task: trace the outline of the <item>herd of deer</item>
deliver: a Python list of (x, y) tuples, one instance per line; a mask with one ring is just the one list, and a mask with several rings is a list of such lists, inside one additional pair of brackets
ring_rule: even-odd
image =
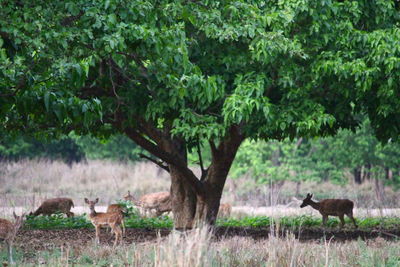
[[(84, 200), (90, 209), (89, 218), (95, 229), (95, 242), (99, 243), (100, 228), (103, 226), (109, 226), (112, 232), (115, 236), (114, 247), (122, 240), (122, 236), (125, 234), (124, 209), (118, 204), (112, 204), (108, 206), (106, 212), (96, 212), (95, 207), (99, 199), (91, 201), (86, 198)], [(344, 214), (349, 217), (357, 228), (356, 222), (353, 216), (353, 211), (354, 203), (347, 199), (325, 199), (319, 202), (312, 201), (312, 194), (308, 194), (300, 206), (302, 208), (309, 205), (320, 212), (323, 217), (323, 225), (325, 226), (329, 216), (338, 216), (341, 222), (340, 229), (345, 225)], [(144, 195), (138, 200), (128, 192), (124, 199), (130, 201), (135, 205), (146, 211), (155, 210), (156, 217), (172, 210), (171, 200), (169, 192), (160, 192)], [(28, 214), (33, 216), (44, 215), (50, 215), (58, 212), (65, 213), (68, 217), (75, 216), (70, 210), (74, 205), (70, 198), (54, 198), (45, 200), (35, 212)], [(15, 219), (14, 224), (8, 220), (0, 218), (0, 240), (4, 240), (7, 246), (8, 252), (9, 263), (14, 264), (12, 253), (12, 245), (17, 232), (23, 223), (24, 214), (19, 216), (13, 213)], [(230, 204), (226, 203), (220, 205), (219, 216), (228, 217), (232, 208)]]

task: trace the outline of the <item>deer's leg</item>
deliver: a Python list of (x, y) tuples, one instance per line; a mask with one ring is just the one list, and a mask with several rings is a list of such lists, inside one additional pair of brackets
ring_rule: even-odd
[(339, 215), (339, 218), (341, 222), (340, 227), (341, 228), (343, 228), (345, 224), (344, 218), (344, 214), (340, 214), (342, 215)]
[(96, 236), (95, 240), (97, 244), (100, 244), (99, 238), (100, 230), (100, 225), (95, 225), (96, 235)]
[(8, 241), (6, 241), (7, 246), (8, 250), (8, 260), (10, 265), (14, 265), (15, 263), (13, 259), (12, 252), (12, 242)]
[(115, 225), (114, 223), (113, 228), (115, 236), (115, 239), (113, 247), (114, 247), (118, 244), (118, 240), (121, 240), (121, 227), (119, 225)]
[(323, 215), (323, 226), (327, 226), (326, 225), (328, 219), (328, 215)]
[(122, 235), (125, 236), (126, 230), (124, 219), (122, 218), (121, 222), (122, 226)]
[(352, 211), (346, 214), (352, 221), (356, 229), (357, 227), (358, 229), (358, 225), (356, 223), (355, 219), (354, 219)]
[(69, 211), (66, 212), (67, 217), (73, 217), (74, 215), (75, 214)]

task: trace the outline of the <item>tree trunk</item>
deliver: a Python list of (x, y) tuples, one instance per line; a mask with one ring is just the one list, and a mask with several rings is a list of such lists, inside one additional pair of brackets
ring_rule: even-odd
[(383, 206), (384, 200), (385, 202), (385, 197), (384, 184), (382, 180), (383, 179), (375, 178), (375, 189), (376, 199), (378, 200), (378, 204), (379, 206)]
[(237, 127), (232, 127), (229, 134), (225, 140), (223, 140), (217, 148), (212, 142), (210, 143), (212, 158), (211, 164), (203, 181), (202, 181), (204, 188), (204, 193), (202, 196), (198, 196), (196, 210), (196, 214), (195, 218), (197, 223), (201, 224), (205, 223), (210, 225), (214, 225), (216, 221), (220, 204), (220, 201), (227, 176), (240, 145), (243, 140), (243, 137)]
[(300, 195), (301, 182), (299, 181), (297, 181), (296, 184), (296, 190), (295, 195), (296, 197)]
[(361, 172), (360, 168), (356, 167), (356, 169), (355, 167), (353, 171), (354, 175), (354, 180), (356, 184), (361, 184), (362, 182)]
[(144, 133), (155, 142), (152, 142), (145, 138), (142, 132), (138, 130), (130, 128), (124, 128), (125, 133), (136, 143), (152, 154), (168, 164), (168, 166), (164, 166), (162, 161), (150, 160), (171, 173), (171, 181), (170, 194), (175, 228), (182, 229), (192, 228), (195, 220), (213, 225), (215, 223), (222, 193), (227, 176), (238, 149), (244, 138), (239, 125), (232, 125), (224, 138), (219, 143), (218, 148), (213, 140), (209, 140), (211, 150), (212, 158), (211, 164), (207, 170), (202, 168), (203, 174), (199, 180), (188, 167), (187, 158), (187, 149), (185, 140), (178, 138), (173, 138), (168, 127), (166, 127), (161, 131), (155, 128), (144, 120), (139, 120)]
[(193, 225), (196, 209), (196, 201), (197, 199), (196, 194), (192, 187), (186, 181), (186, 179), (182, 179), (182, 175), (172, 166), (170, 166), (171, 184), (170, 192), (171, 198), (172, 209), (174, 220), (174, 227), (178, 229), (189, 229), (193, 227)]
[(385, 176), (387, 180), (393, 180), (393, 171), (388, 168), (389, 167), (385, 167)]

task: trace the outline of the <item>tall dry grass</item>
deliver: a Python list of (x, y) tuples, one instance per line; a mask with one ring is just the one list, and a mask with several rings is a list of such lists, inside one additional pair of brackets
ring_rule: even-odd
[[(152, 192), (169, 190), (170, 182), (169, 174), (152, 163), (147, 162), (131, 163), (116, 162), (100, 160), (92, 160), (85, 163), (74, 164), (71, 168), (63, 162), (39, 160), (27, 160), (23, 161), (5, 163), (0, 161), (0, 216), (2, 207), (24, 207), (16, 210), (21, 213), (25, 209), (29, 211), (38, 206), (43, 199), (54, 197), (72, 197), (76, 206), (84, 207), (73, 211), (80, 213), (86, 210), (83, 201), (83, 197), (100, 197), (100, 206), (105, 206), (121, 198), (129, 190), (138, 196)], [(233, 210), (233, 214), (260, 215), (266, 215), (283, 212), (307, 214), (316, 214), (312, 209), (298, 209), (298, 203), (306, 193), (312, 192), (317, 199), (328, 198), (348, 198), (354, 201), (356, 208), (366, 208), (367, 212), (360, 212), (368, 216), (372, 214), (391, 215), (382, 211), (386, 207), (397, 207), (400, 200), (400, 194), (387, 187), (385, 189), (385, 201), (378, 200), (374, 191), (374, 182), (367, 182), (360, 186), (350, 183), (344, 186), (339, 186), (328, 182), (324, 183), (307, 182), (299, 184), (292, 182), (284, 182), (278, 186), (264, 185), (259, 185), (250, 177), (243, 177), (239, 179), (228, 179), (224, 191), (222, 202), (228, 202), (239, 208)], [(198, 175), (199, 169), (192, 169)], [(379, 211), (370, 211), (377, 207)]]
[(234, 267), (239, 266), (268, 266), (275, 267), (298, 266), (383, 266), (400, 266), (400, 241), (390, 242), (380, 238), (369, 241), (334, 242), (330, 240), (324, 240), (307, 243), (301, 243), (290, 234), (285, 238), (279, 238), (275, 236), (259, 241), (244, 237), (225, 238), (221, 240), (214, 240), (208, 228), (201, 228), (188, 233), (173, 232), (168, 236), (163, 238), (159, 237), (157, 241), (117, 247), (114, 251), (110, 246), (97, 246), (90, 244), (77, 248), (71, 248), (67, 245), (60, 249), (49, 252), (38, 252), (34, 258), (20, 258), (21, 266), (33, 266), (41, 263), (42, 266), (153, 266), (161, 267), (224, 266)]
[(51, 161), (38, 160), (40, 161), (24, 161), (4, 163), (0, 166), (2, 173), (0, 177), (0, 206), (26, 206), (30, 207), (37, 206), (43, 199), (53, 197), (70, 197), (74, 199), (75, 205), (84, 205), (83, 200), (84, 197), (99, 197), (102, 204), (107, 204), (121, 198), (129, 190), (134, 194), (139, 195), (151, 192), (169, 190), (169, 175), (151, 163), (136, 163), (136, 164), (96, 160), (85, 163), (74, 164), (71, 168), (64, 163), (57, 161), (49, 162)]

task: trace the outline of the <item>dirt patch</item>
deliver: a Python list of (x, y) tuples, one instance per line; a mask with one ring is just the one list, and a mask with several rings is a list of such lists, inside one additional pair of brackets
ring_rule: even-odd
[[(86, 245), (94, 244), (94, 239), (95, 233), (94, 229), (69, 229), (65, 230), (20, 230), (15, 241), (17, 246), (26, 251), (48, 250), (64, 246), (75, 247), (79, 247)], [(334, 229), (312, 228), (304, 228), (299, 231), (290, 231), (283, 229), (274, 234), (284, 238), (288, 233), (294, 234), (297, 239), (304, 242), (326, 239), (332, 239), (332, 241), (343, 241), (360, 239), (365, 240), (380, 237), (391, 240), (400, 239), (400, 229), (382, 230), (366, 230), (348, 229), (344, 230)], [(249, 237), (258, 240), (267, 238), (271, 233), (270, 228), (231, 227), (217, 227), (215, 230), (215, 238), (218, 239), (237, 236)], [(170, 233), (171, 229), (138, 229), (128, 228), (122, 242), (126, 244), (146, 242), (151, 242), (156, 240), (158, 236), (164, 237)], [(102, 229), (100, 239), (102, 244), (112, 245), (114, 238), (106, 229)]]

